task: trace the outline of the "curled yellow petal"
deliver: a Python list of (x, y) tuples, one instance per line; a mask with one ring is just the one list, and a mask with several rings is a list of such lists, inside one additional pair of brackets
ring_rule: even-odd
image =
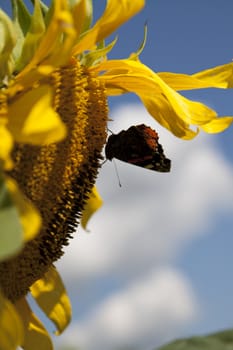
[(90, 195), (87, 201), (83, 211), (82, 214), (81, 224), (84, 229), (86, 229), (87, 225), (88, 222), (90, 218), (102, 205), (103, 201), (98, 192), (95, 186), (94, 186)]
[(92, 20), (93, 12), (92, 0), (79, 0), (77, 4), (76, 3), (72, 9), (72, 13), (74, 21), (74, 24), (76, 31), (78, 38), (82, 32), (89, 29)]
[(198, 129), (191, 129), (189, 124), (185, 123), (179, 116), (172, 107), (168, 100), (162, 96), (155, 98), (151, 97), (145, 94), (140, 96), (141, 100), (148, 111), (161, 125), (170, 131), (176, 136), (185, 140), (189, 140), (195, 137), (198, 133)]
[(11, 168), (13, 164), (11, 160), (10, 153), (12, 149), (13, 145), (13, 141), (12, 136), (5, 126), (4, 125), (0, 125), (0, 158), (3, 163), (3, 167), (6, 169), (10, 169)]
[(172, 88), (177, 91), (178, 90), (190, 90), (194, 89), (211, 88), (213, 87), (218, 88), (224, 88), (226, 87), (226, 83), (217, 77), (213, 76), (212, 78), (208, 79), (206, 79), (193, 75), (182, 74), (166, 72), (159, 72), (158, 75), (162, 80)]
[(206, 82), (208, 84), (219, 84), (219, 87), (228, 88), (232, 88), (233, 86), (233, 62), (230, 62), (230, 63), (222, 65), (217, 66), (206, 70), (201, 71), (192, 75), (192, 77), (193, 77)]
[(47, 273), (42, 278), (38, 280), (31, 286), (30, 291), (33, 297), (39, 306), (45, 313), (50, 320), (56, 325), (57, 329), (56, 334), (60, 334), (66, 327), (69, 323), (71, 318), (71, 305), (64, 286), (62, 281), (58, 273), (54, 267), (51, 267)]
[(61, 65), (65, 65), (71, 56), (71, 50), (74, 44), (74, 41), (76, 37), (75, 28), (74, 30), (72, 16), (68, 8), (68, 4), (66, 0), (57, 0), (53, 2), (53, 14), (50, 21), (49, 25), (34, 55), (31, 60), (23, 70), (19, 74), (17, 78), (21, 79), (31, 71), (41, 63), (47, 65), (51, 64), (53, 66), (60, 67)]
[(192, 101), (179, 94), (167, 84), (154, 72), (140, 62), (127, 59), (129, 60), (119, 60), (107, 61), (92, 69), (94, 69), (106, 72), (98, 77), (104, 81), (108, 94), (112, 94), (128, 92), (133, 92), (138, 95), (151, 115), (162, 125), (171, 131), (175, 135), (184, 139), (189, 139), (195, 136), (197, 132), (192, 130), (191, 125), (198, 126), (208, 123), (217, 116), (216, 112), (202, 103)]
[(176, 90), (186, 90), (202, 88), (213, 88), (211, 87), (220, 88), (233, 88), (233, 62), (227, 64), (218, 66), (208, 69), (199, 72), (191, 75), (174, 73), (166, 72), (161, 72), (157, 73), (160, 78), (164, 81), (171, 87)]
[(202, 128), (205, 132), (212, 133), (219, 133), (223, 131), (229, 127), (233, 122), (233, 117), (223, 117), (219, 118), (216, 118), (212, 120), (208, 123), (201, 126), (201, 130)]
[(47, 85), (43, 85), (30, 91), (15, 99), (9, 106), (9, 129), (14, 136), (17, 142), (20, 142), (36, 144), (47, 144), (52, 142), (56, 142), (64, 138), (66, 131), (64, 124), (62, 123), (58, 114), (54, 110), (52, 103), (52, 89)]
[(24, 341), (20, 344), (24, 350), (53, 350), (53, 347), (51, 339), (47, 331), (39, 319), (35, 315), (30, 308), (25, 298), (22, 298), (16, 302), (15, 306), (18, 312), (22, 319), (24, 328)]
[(94, 47), (96, 43), (97, 43), (104, 39), (114, 32), (119, 26), (126, 22), (143, 8), (145, 0), (134, 0), (136, 1), (128, 0), (108, 0), (106, 8), (102, 16), (101, 17), (90, 30), (85, 33), (84, 34), (78, 44), (74, 46), (73, 50), (73, 54), (76, 55), (86, 50), (88, 50)]
[(0, 292), (0, 349), (5, 350), (14, 350), (23, 343), (24, 334), (22, 322), (17, 312), (12, 304), (8, 300), (4, 298)]

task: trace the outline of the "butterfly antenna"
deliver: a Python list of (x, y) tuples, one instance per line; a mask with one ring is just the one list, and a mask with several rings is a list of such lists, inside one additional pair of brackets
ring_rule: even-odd
[(107, 161), (107, 159), (105, 159), (105, 160), (101, 162), (100, 166), (102, 167)]
[(112, 160), (113, 162), (116, 173), (116, 174), (118, 181), (119, 187), (122, 187), (120, 180), (120, 178), (116, 163), (114, 157)]
[(112, 134), (114, 134), (112, 130), (108, 128), (106, 129)]

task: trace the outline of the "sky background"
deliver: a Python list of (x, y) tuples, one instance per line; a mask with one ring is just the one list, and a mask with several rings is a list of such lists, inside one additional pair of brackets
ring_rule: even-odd
[[(73, 305), (73, 322), (55, 344), (58, 350), (62, 344), (71, 344), (75, 349), (90, 350), (150, 350), (176, 338), (212, 332), (233, 327), (233, 280), (232, 276), (233, 256), (232, 252), (233, 242), (232, 228), (233, 224), (233, 156), (232, 147), (233, 127), (220, 135), (206, 135), (202, 133), (192, 141), (179, 140), (163, 129), (148, 114), (138, 99), (132, 93), (122, 97), (114, 97), (109, 100), (111, 122), (108, 126), (114, 133), (140, 123), (145, 123), (158, 131), (166, 156), (172, 160), (171, 173), (166, 174), (154, 172), (116, 161), (122, 187), (119, 186), (113, 163), (107, 161), (100, 171), (97, 184), (105, 204), (90, 220), (88, 233), (79, 228), (64, 256), (57, 266), (65, 283)], [(143, 62), (155, 71), (170, 71), (190, 74), (203, 69), (229, 62), (233, 59), (233, 0), (148, 0), (145, 9), (115, 33), (120, 37), (109, 58), (125, 58), (139, 47), (143, 37), (144, 23), (148, 24), (148, 37), (145, 49), (140, 57)], [(233, 115), (233, 91), (209, 89), (185, 93), (189, 98), (201, 101), (216, 109), (220, 115)], [(101, 15), (105, 1), (93, 0), (97, 17)], [(10, 2), (0, 1), (5, 5)]]

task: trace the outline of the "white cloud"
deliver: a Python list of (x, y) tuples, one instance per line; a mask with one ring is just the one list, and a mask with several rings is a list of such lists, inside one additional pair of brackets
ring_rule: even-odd
[(119, 291), (112, 294), (89, 313), (83, 321), (79, 322), (74, 322), (66, 332), (63, 338), (64, 343), (70, 345), (78, 345), (81, 349), (96, 350), (111, 350), (123, 348), (130, 346), (137, 348), (150, 349), (163, 340), (171, 338), (175, 336), (175, 332), (184, 324), (195, 318), (198, 313), (197, 305), (188, 281), (176, 271), (171, 269), (163, 269), (145, 276), (141, 279), (137, 279), (130, 285)]
[[(96, 343), (103, 350), (110, 350), (111, 341), (124, 343), (134, 341), (144, 349), (148, 345), (155, 346), (155, 340), (160, 339), (164, 341), (180, 327), (193, 317), (196, 304), (194, 292), (183, 276), (175, 271), (160, 271), (165, 266), (172, 265), (173, 258), (188, 244), (202, 234), (211, 232), (218, 214), (233, 211), (233, 170), (219, 151), (214, 141), (214, 136), (200, 135), (192, 141), (183, 141), (176, 138), (156, 124), (146, 113), (143, 108), (137, 105), (131, 105), (115, 110), (111, 116), (117, 122), (110, 126), (115, 133), (133, 124), (144, 123), (150, 125), (159, 132), (161, 142), (167, 155), (172, 161), (172, 173), (158, 173), (120, 162), (116, 162), (123, 187), (119, 187), (114, 168), (110, 161), (104, 164), (98, 182), (98, 187), (104, 199), (104, 206), (94, 215), (88, 227), (92, 232), (88, 234), (79, 229), (77, 234), (66, 250), (66, 254), (57, 265), (69, 290), (76, 304), (83, 305), (83, 318), (66, 333), (75, 341), (86, 346), (85, 350), (97, 350)], [(114, 285), (109, 287), (109, 280), (121, 280), (120, 292), (113, 292)], [(107, 293), (106, 288), (111, 289)]]

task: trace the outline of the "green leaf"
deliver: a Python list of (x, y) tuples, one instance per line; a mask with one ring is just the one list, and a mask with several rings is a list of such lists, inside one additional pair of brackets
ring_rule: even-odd
[(205, 336), (197, 336), (185, 339), (183, 339), (177, 340), (171, 343), (159, 348), (158, 350), (232, 350), (233, 348), (233, 331), (232, 329), (230, 330), (226, 330), (221, 332), (215, 333)]
[(11, 195), (8, 190), (3, 180), (4, 179), (0, 179), (0, 225), (1, 229), (0, 234), (0, 260), (4, 259), (12, 255), (18, 251), (22, 247), (23, 243), (23, 232), (21, 224), (19, 218), (18, 212), (11, 198)]

